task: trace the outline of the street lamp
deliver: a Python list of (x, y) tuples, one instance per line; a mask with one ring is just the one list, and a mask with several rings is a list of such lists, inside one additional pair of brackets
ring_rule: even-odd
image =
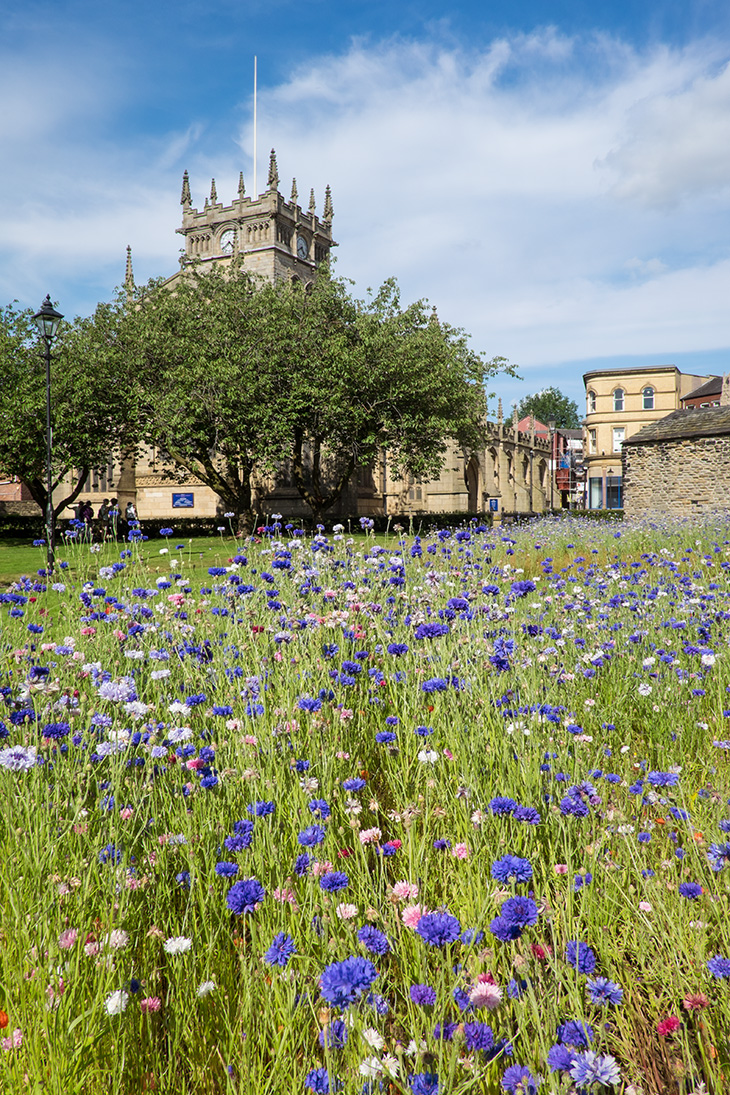
[(52, 442), (51, 409), (50, 356), (51, 343), (56, 335), (63, 316), (53, 308), (49, 295), (47, 295), (39, 311), (32, 317), (43, 340), (46, 374), (46, 477), (47, 493), (46, 516), (47, 551), (47, 571), (48, 577), (52, 576), (54, 565), (54, 517), (52, 493), (53, 482), (52, 475)]
[(551, 451), (550, 464), (551, 469), (550, 484), (550, 508), (552, 513), (554, 507), (554, 490), (555, 468), (556, 463), (555, 454), (555, 437), (556, 421), (550, 418), (548, 425), (550, 432)]

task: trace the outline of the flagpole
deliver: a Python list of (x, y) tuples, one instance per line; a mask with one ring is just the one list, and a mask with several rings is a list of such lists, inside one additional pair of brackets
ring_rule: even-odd
[(255, 54), (254, 59), (254, 86), (253, 109), (253, 192), (254, 200), (258, 199), (257, 178), (257, 57)]

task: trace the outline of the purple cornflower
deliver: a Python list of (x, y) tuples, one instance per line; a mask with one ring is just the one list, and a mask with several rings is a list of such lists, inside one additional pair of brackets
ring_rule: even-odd
[(331, 814), (331, 809), (328, 803), (323, 799), (314, 799), (308, 803), (308, 809), (312, 815), (325, 819), (329, 818)]
[(533, 581), (527, 579), (525, 580), (521, 580), (511, 583), (510, 592), (514, 597), (523, 597), (530, 593), (535, 591), (537, 587)]
[(518, 883), (529, 882), (533, 876), (533, 870), (528, 860), (514, 855), (508, 854), (495, 861), (492, 865), (491, 870), (492, 878), (504, 884), (512, 879)]
[(325, 968), (320, 979), (320, 988), (323, 997), (334, 1007), (344, 1008), (355, 1001), (365, 992), (369, 991), (374, 980), (378, 977), (378, 972), (372, 962), (361, 957), (351, 956), (340, 962), (336, 962)]
[(506, 943), (519, 938), (522, 934), (522, 928), (516, 923), (508, 920), (501, 916), (493, 918), (490, 924), (490, 932), (500, 941)]
[(666, 787), (677, 786), (679, 779), (678, 774), (666, 772), (652, 771), (646, 776), (646, 780), (654, 787)]
[(489, 1051), (493, 1049), (495, 1044), (493, 1030), (488, 1024), (479, 1021), (464, 1024), (464, 1038), (467, 1048), (471, 1051), (476, 1050)]
[(247, 811), (258, 817), (263, 817), (273, 814), (275, 810), (275, 803), (268, 801), (259, 801), (249, 804), (247, 807)]
[(702, 886), (694, 882), (679, 883), (678, 890), (679, 894), (685, 898), (690, 900), (699, 898), (702, 894)]
[(376, 743), (381, 744), (391, 744), (397, 740), (397, 736), (395, 733), (388, 731), (383, 731), (376, 733), (375, 738)]
[(216, 863), (215, 872), (219, 877), (228, 878), (233, 877), (238, 874), (239, 868), (237, 864), (225, 861)]
[(730, 863), (730, 843), (715, 843), (711, 843), (707, 853), (707, 857), (712, 870), (717, 873)]
[(349, 884), (349, 879), (346, 873), (341, 871), (330, 871), (321, 876), (320, 881), (320, 887), (327, 892), (336, 892), (345, 889)]
[(296, 946), (292, 937), (282, 932), (278, 932), (275, 936), (269, 948), (263, 956), (264, 961), (271, 966), (275, 966), (286, 967), (290, 959), (296, 952)]
[(236, 853), (246, 849), (251, 845), (253, 837), (253, 828), (247, 832), (241, 832), (225, 838), (224, 845), (228, 851)]
[(354, 777), (343, 781), (342, 785), (344, 790), (351, 792), (356, 792), (362, 790), (366, 785), (366, 780), (359, 777)]
[(334, 1077), (330, 1078), (329, 1072), (326, 1068), (322, 1067), (310, 1071), (305, 1078), (305, 1082), (309, 1090), (315, 1093), (315, 1095), (329, 1095), (337, 1089), (339, 1083)]
[(509, 923), (514, 924), (523, 929), (529, 926), (533, 926), (537, 923), (538, 915), (538, 907), (532, 898), (518, 896), (505, 900), (500, 911), (500, 916)]
[(707, 965), (709, 971), (715, 978), (719, 979), (730, 978), (730, 959), (724, 957), (719, 954), (708, 960)]
[(318, 825), (311, 825), (299, 833), (297, 839), (299, 844), (308, 847), (313, 847), (323, 842), (326, 835), (326, 830), (322, 827)]
[(451, 1041), (458, 1026), (457, 1022), (451, 1021), (453, 1022), (437, 1023), (434, 1029), (433, 1036), (435, 1040)]
[(508, 1067), (503, 1074), (501, 1082), (502, 1089), (510, 1095), (536, 1095), (539, 1086), (542, 1082), (541, 1078), (532, 1075), (527, 1066), (516, 1064)]
[(598, 977), (592, 980), (588, 980), (586, 986), (586, 990), (591, 1000), (594, 1005), (605, 1006), (609, 1004), (621, 1005), (623, 997), (623, 991), (620, 986), (604, 977)]
[(436, 991), (432, 986), (424, 984), (413, 984), (410, 989), (410, 997), (413, 1003), (419, 1006), (433, 1006), (436, 1001)]
[(253, 913), (265, 897), (265, 891), (262, 885), (253, 877), (235, 882), (228, 892), (226, 902), (230, 911), (237, 915)]
[(368, 951), (379, 956), (387, 954), (391, 949), (389, 941), (386, 935), (378, 929), (371, 925), (365, 925), (358, 930), (357, 935), (357, 939)]
[(586, 1051), (577, 1055), (570, 1069), (570, 1075), (578, 1087), (587, 1087), (595, 1082), (607, 1087), (620, 1084), (620, 1072), (617, 1064), (613, 1057), (609, 1055), (601, 1056), (590, 1050)]
[(494, 816), (499, 816), (507, 814), (512, 815), (517, 807), (517, 803), (514, 799), (503, 796), (493, 798), (489, 804), (489, 808)]
[(428, 945), (434, 947), (441, 947), (453, 942), (459, 937), (462, 928), (457, 918), (446, 912), (431, 912), (421, 917), (416, 928), (417, 932)]
[(438, 1095), (439, 1089), (438, 1074), (426, 1071), (422, 1073), (413, 1074), (408, 1077), (408, 1081), (413, 1095)]
[(555, 1044), (549, 1051), (547, 1057), (547, 1061), (551, 1071), (568, 1071), (572, 1066), (575, 1059), (575, 1054), (568, 1046), (561, 1044)]
[(348, 1039), (348, 1033), (346, 1025), (341, 1019), (332, 1019), (324, 1029), (320, 1031), (318, 1038), (320, 1046), (329, 1050), (345, 1048), (344, 1047)]
[(416, 639), (432, 639), (444, 636), (449, 633), (449, 629), (448, 625), (434, 622), (428, 622), (419, 625), (415, 630), (414, 635)]
[(568, 1020), (558, 1026), (557, 1033), (558, 1042), (577, 1048), (587, 1048), (594, 1036), (594, 1032), (591, 1026), (583, 1021), (573, 1020)]
[(569, 941), (566, 952), (566, 961), (581, 974), (591, 974), (595, 971), (596, 963), (596, 959), (595, 954), (590, 946), (583, 942), (573, 941)]

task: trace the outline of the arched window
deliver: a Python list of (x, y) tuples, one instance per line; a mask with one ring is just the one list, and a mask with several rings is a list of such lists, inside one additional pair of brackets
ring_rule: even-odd
[(587, 393), (587, 413), (591, 414), (596, 412), (596, 393), (590, 389)]
[(613, 393), (613, 401), (614, 405), (613, 408), (616, 413), (624, 410), (624, 390), (621, 388), (616, 388)]
[(647, 386), (642, 390), (643, 406), (643, 410), (654, 410), (654, 399), (655, 393), (653, 387)]

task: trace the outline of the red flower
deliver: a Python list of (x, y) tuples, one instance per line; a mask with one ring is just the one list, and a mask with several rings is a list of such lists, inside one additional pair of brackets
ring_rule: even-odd
[(9, 1018), (7, 1014), (4, 1010), (0, 1010), (0, 1029), (3, 1029), (7, 1027), (9, 1022)]
[(670, 1016), (657, 1023), (657, 1031), (661, 1037), (666, 1037), (677, 1031), (681, 1024), (679, 1018), (674, 1016)]

